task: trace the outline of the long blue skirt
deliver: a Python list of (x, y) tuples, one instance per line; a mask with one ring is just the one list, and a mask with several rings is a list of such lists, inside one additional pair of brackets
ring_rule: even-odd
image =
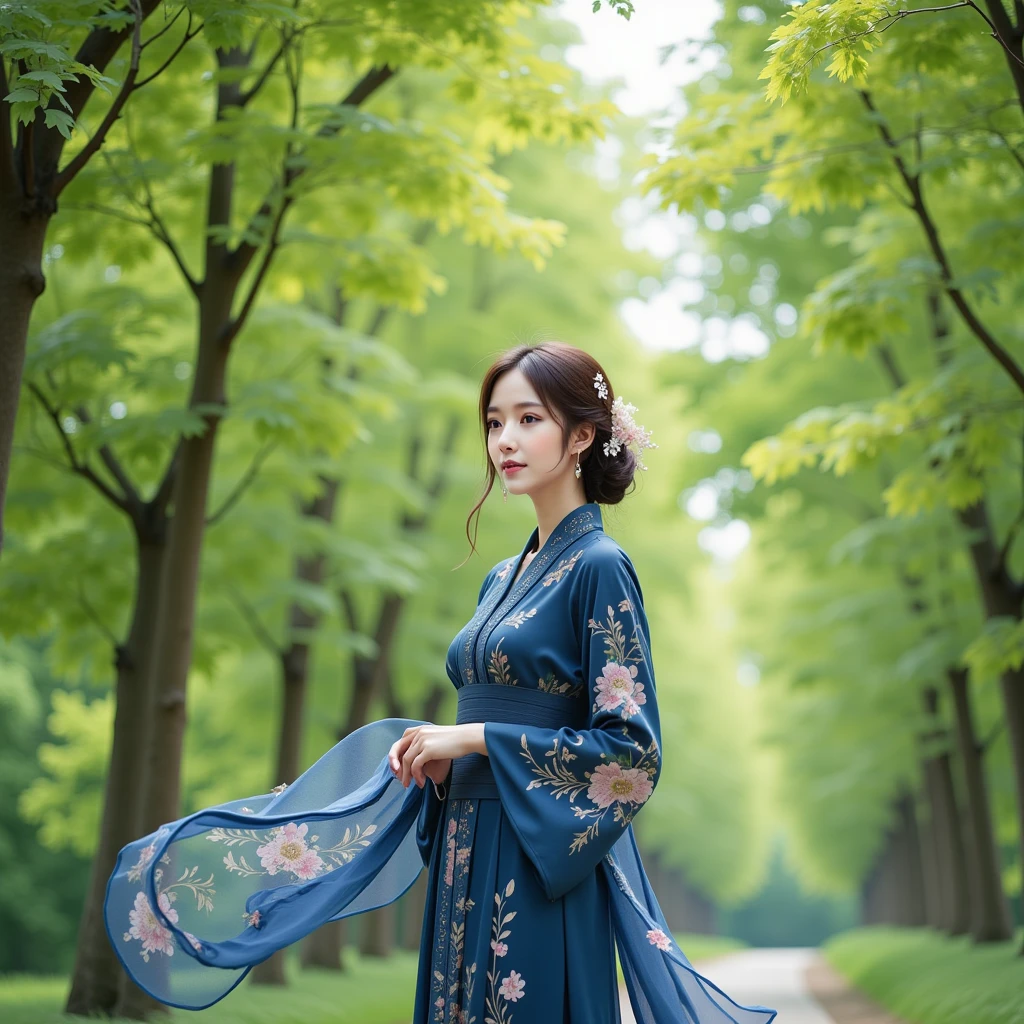
[(597, 871), (563, 897), (549, 901), (497, 799), (450, 799), (428, 863), (428, 887), (413, 1024), (610, 1024), (620, 1022), (614, 948), (614, 930), (607, 882), (603, 873)]

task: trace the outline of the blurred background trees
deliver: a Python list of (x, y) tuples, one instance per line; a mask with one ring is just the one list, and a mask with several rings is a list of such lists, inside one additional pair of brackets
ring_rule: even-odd
[[(491, 359), (515, 342), (555, 336), (592, 351), (660, 444), (634, 494), (604, 519), (638, 566), (651, 626), (665, 741), (664, 782), (637, 830), (671, 927), (773, 945), (814, 944), (858, 922), (924, 926), (986, 942), (1009, 940), (1020, 913), (1024, 764), (1024, 629), (1021, 625), (1021, 251), (1024, 172), (1019, 12), (995, 4), (896, 17), (876, 3), (725, 4), (709, 39), (664, 42), (688, 73), (670, 118), (627, 117), (612, 103), (615, 83), (586, 81), (566, 58), (579, 29), (543, 4), (296, 4), (239, 11), (223, 2), (122, 6), (82, 1), (73, 17), (54, 3), (0, 13), (13, 130), (7, 203), (25, 196), (28, 153), (65, 128), (55, 152), (76, 170), (36, 239), (45, 288), (29, 305), (0, 582), (3, 781), (0, 910), (4, 971), (70, 972), (69, 1009), (147, 1015), (147, 1000), (123, 982), (96, 913), (118, 848), (152, 826), (198, 807), (290, 781), (345, 733), (381, 715), (452, 720), (444, 652), (471, 609), (484, 569), (520, 547), (534, 524), (529, 503), (488, 501), (472, 558), (464, 522), (484, 479), (476, 384)], [(300, 950), (305, 963), (342, 970), (347, 943), (374, 957), (418, 944), (418, 887), (397, 906), (312, 935)], [(76, 130), (56, 116), (82, 46), (111, 45), (98, 91), (73, 102)], [(254, 971), (254, 981), (285, 983), (283, 956)]]

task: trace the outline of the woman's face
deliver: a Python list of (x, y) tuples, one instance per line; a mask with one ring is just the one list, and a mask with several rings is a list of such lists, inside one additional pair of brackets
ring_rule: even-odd
[(509, 492), (516, 494), (533, 493), (564, 480), (565, 474), (572, 473), (575, 465), (575, 456), (569, 456), (564, 449), (561, 426), (544, 406), (526, 377), (517, 368), (506, 372), (495, 382), (487, 411), (487, 440), (489, 456)]

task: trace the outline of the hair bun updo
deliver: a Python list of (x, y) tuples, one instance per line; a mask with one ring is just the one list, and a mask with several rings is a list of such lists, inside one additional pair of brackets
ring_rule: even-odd
[[(638, 463), (637, 454), (623, 444), (615, 455), (605, 454), (605, 446), (612, 438), (614, 392), (601, 365), (589, 353), (563, 342), (549, 341), (537, 344), (517, 346), (503, 354), (487, 372), (481, 385), (480, 404), (481, 416), (486, 422), (486, 411), (496, 379), (511, 369), (517, 369), (525, 376), (540, 398), (562, 421), (563, 443), (567, 448), (571, 432), (586, 421), (595, 424), (596, 434), (591, 445), (579, 455), (586, 500), (612, 506), (621, 501), (635, 481)], [(492, 466), (490, 484), (494, 475)]]

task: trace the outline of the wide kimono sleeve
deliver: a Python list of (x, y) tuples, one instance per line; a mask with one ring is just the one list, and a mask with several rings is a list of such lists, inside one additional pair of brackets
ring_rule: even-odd
[(636, 573), (626, 553), (616, 544), (596, 544), (588, 550), (574, 578), (569, 597), (576, 635), (565, 642), (576, 644), (583, 678), (588, 688), (590, 711), (587, 729), (531, 727), (489, 722), (485, 726), (486, 745), (502, 805), (550, 900), (565, 894), (593, 871), (651, 795), (660, 775), (660, 733), (648, 626)]

